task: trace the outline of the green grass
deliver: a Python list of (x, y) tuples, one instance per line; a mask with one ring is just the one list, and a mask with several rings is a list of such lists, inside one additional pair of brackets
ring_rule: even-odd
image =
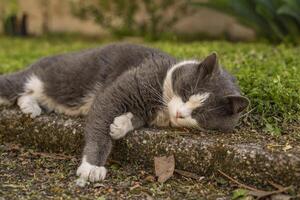
[[(300, 48), (283, 45), (273, 46), (269, 44), (261, 43), (239, 43), (217, 42), (197, 42), (189, 43), (167, 42), (158, 42), (147, 44), (161, 49), (179, 58), (202, 58), (214, 50), (218, 53), (221, 64), (238, 78), (242, 91), (251, 101), (250, 113), (246, 115), (243, 121), (247, 124), (259, 128), (263, 128), (275, 135), (277, 135), (284, 131), (289, 124), (293, 124), (300, 120)], [(64, 52), (68, 52), (98, 46), (105, 43), (95, 39), (82, 39), (78, 37), (59, 37), (23, 39), (0, 37), (0, 73), (12, 72), (23, 68), (40, 57)]]

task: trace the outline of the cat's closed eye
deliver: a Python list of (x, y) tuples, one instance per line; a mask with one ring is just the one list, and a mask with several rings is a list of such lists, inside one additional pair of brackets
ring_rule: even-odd
[(217, 129), (221, 130), (230, 128), (227, 127), (234, 127), (240, 115), (239, 114), (246, 108), (249, 103), (247, 99), (241, 96), (238, 88), (235, 84), (234, 78), (218, 65), (216, 54), (212, 54), (201, 62), (193, 61), (185, 61), (179, 64), (175, 67), (174, 71), (170, 70), (174, 75), (172, 77), (173, 92), (169, 94), (173, 94), (169, 101), (168, 108), (171, 122), (178, 126), (197, 127), (208, 129)]

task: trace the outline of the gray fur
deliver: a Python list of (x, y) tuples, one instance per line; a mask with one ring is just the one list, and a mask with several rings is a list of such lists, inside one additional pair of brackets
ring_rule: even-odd
[(0, 75), (0, 97), (4, 98), (11, 102), (12, 104), (16, 101), (18, 97), (23, 91), (23, 85), (25, 81), (28, 76), (30, 70), (26, 70), (12, 74), (6, 75)]
[(217, 129), (223, 131), (229, 131), (233, 129), (237, 123), (237, 122), (240, 117), (240, 113), (248, 106), (249, 102), (247, 98), (241, 96), (240, 90), (236, 84), (236, 79), (226, 71), (226, 70), (219, 66), (217, 59), (216, 54), (212, 54), (199, 64), (191, 64), (176, 70), (173, 75), (173, 86), (176, 93), (186, 101), (188, 97), (194, 94), (207, 92), (210, 93), (209, 99), (205, 102), (205, 106), (200, 107), (193, 111), (192, 116), (194, 118), (198, 121), (202, 128), (209, 129)]
[(0, 97), (9, 97), (10, 100), (15, 100), (22, 93), (22, 89), (24, 82), (31, 74), (35, 74), (41, 79), (45, 86), (45, 93), (51, 98), (55, 99), (56, 102), (70, 107), (76, 106), (81, 103), (81, 99), (89, 92), (94, 89), (96, 84), (101, 87), (100, 91), (115, 81), (118, 76), (130, 68), (137, 67), (146, 57), (161, 56), (169, 57), (168, 55), (156, 50), (140, 46), (125, 44), (113, 44), (100, 48), (88, 50), (80, 52), (60, 55), (43, 58), (30, 66), (29, 68), (22, 72), (6, 76), (0, 78)]
[(130, 111), (135, 117), (133, 127), (137, 128), (150, 122), (155, 116), (157, 110), (164, 105), (161, 104), (161, 99), (158, 99), (157, 92), (162, 96), (162, 86), (164, 77), (169, 67), (175, 64), (175, 59), (168, 56), (162, 56), (153, 54), (150, 58), (145, 60), (138, 68), (134, 68), (122, 74), (119, 78), (103, 91), (103, 94), (97, 96), (88, 116), (86, 131), (86, 143), (83, 154), (87, 156), (87, 161), (93, 165), (102, 166), (104, 165), (111, 148), (111, 139), (109, 135), (109, 126), (115, 117)]
[[(132, 123), (135, 129), (148, 124), (155, 118), (157, 111), (164, 108), (163, 99), (163, 88), (164, 80), (168, 70), (177, 63), (176, 59), (169, 55), (158, 50), (136, 45), (124, 44), (113, 44), (101, 48), (44, 58), (35, 63), (23, 72), (0, 77), (0, 96), (15, 101), (22, 93), (22, 85), (30, 75), (34, 74), (39, 77), (45, 86), (45, 94), (60, 104), (69, 107), (75, 107), (82, 104), (82, 99), (91, 92), (95, 92), (96, 96), (88, 115), (85, 131), (85, 140), (86, 144), (83, 153), (90, 164), (100, 166), (104, 165), (112, 147), (112, 142), (109, 128), (115, 117), (130, 111), (134, 116)], [(208, 129), (230, 130), (235, 126), (242, 110), (248, 106), (248, 100), (240, 95), (240, 91), (234, 82), (234, 78), (223, 69), (218, 66), (216, 55), (212, 54), (200, 64), (191, 64), (177, 69), (172, 76), (174, 90), (183, 100), (195, 93), (207, 92), (211, 94), (205, 106), (195, 110), (192, 114), (202, 127)]]

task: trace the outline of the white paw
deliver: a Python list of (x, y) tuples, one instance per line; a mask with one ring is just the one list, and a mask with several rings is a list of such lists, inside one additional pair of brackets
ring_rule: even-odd
[(18, 105), (23, 113), (28, 114), (30, 114), (31, 117), (34, 118), (40, 115), (42, 111), (37, 102), (34, 98), (28, 95), (24, 95), (26, 96), (21, 96), (18, 100)]
[(114, 122), (110, 125), (110, 136), (115, 140), (119, 139), (125, 136), (129, 131), (133, 130), (133, 126), (131, 120), (133, 118), (133, 114), (129, 112), (122, 115), (114, 118)]
[(99, 166), (92, 165), (86, 161), (85, 156), (82, 161), (82, 163), (77, 170), (76, 174), (80, 177), (76, 180), (76, 184), (81, 187), (84, 187), (88, 181), (93, 182), (101, 181), (105, 179), (107, 172), (106, 168), (102, 166), (99, 167)]

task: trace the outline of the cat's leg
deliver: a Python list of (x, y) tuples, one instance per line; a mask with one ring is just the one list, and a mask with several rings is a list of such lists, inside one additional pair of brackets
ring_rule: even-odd
[[(126, 123), (126, 130), (131, 130), (135, 127), (134, 116), (140, 113), (137, 108), (139, 106), (143, 108), (144, 103), (138, 91), (139, 89), (136, 83), (135, 74), (133, 71), (127, 76), (123, 76), (118, 79), (109, 87), (104, 90), (106, 91), (98, 91), (89, 112), (85, 129), (85, 145), (81, 164), (76, 172), (79, 177), (76, 184), (83, 187), (87, 181), (95, 182), (105, 179), (107, 171), (104, 166), (111, 151), (112, 147), (112, 137), (110, 134), (110, 125), (114, 122), (116, 117), (121, 116), (126, 112), (126, 118), (122, 117)], [(145, 124), (145, 119), (141, 119), (139, 124)], [(131, 119), (131, 127), (128, 120), (126, 119)], [(124, 136), (124, 133), (120, 134)]]
[(110, 125), (110, 137), (111, 135), (112, 139), (117, 140), (122, 138), (126, 136), (127, 133), (133, 130), (141, 127), (144, 125), (144, 121), (135, 116), (130, 112), (124, 114), (114, 118), (114, 122)]
[(106, 177), (107, 171), (105, 167), (104, 166), (112, 148), (112, 141), (109, 135), (100, 133), (94, 133), (88, 132), (90, 133), (85, 133), (89, 135), (86, 138), (86, 142), (84, 150), (81, 164), (78, 169), (76, 173), (79, 177), (75, 183), (79, 186), (84, 187), (85, 185), (88, 181), (93, 182), (101, 181), (105, 179)]
[[(115, 137), (114, 139), (118, 139), (125, 135), (130, 131), (143, 126), (145, 122), (130, 112), (124, 114), (114, 118), (112, 118), (113, 124), (109, 125), (109, 123), (106, 129), (106, 123), (102, 121), (103, 117), (104, 117), (105, 109), (98, 109), (103, 112), (103, 115), (98, 113), (95, 117), (92, 115), (96, 112), (92, 112), (89, 117), (85, 133), (85, 138), (86, 142), (84, 150), (81, 164), (77, 170), (77, 174), (80, 178), (76, 180), (77, 185), (83, 187), (88, 181), (95, 182), (100, 181), (105, 179), (107, 171), (104, 166), (112, 148), (112, 138)], [(111, 131), (111, 130), (115, 131), (113, 134)], [(110, 131), (110, 134), (107, 133)], [(115, 136), (110, 135), (112, 134)]]
[[(110, 110), (110, 106), (106, 106), (106, 107), (95, 112), (92, 111), (89, 116), (85, 133), (85, 137), (86, 143), (83, 151), (83, 155), (81, 164), (77, 170), (77, 174), (80, 178), (77, 181), (77, 185), (84, 186), (88, 180), (89, 181), (94, 182), (104, 180), (106, 176), (107, 171), (104, 165), (111, 151), (112, 147), (112, 138), (119, 139), (124, 136), (130, 131), (140, 127), (146, 123), (143, 120), (129, 112), (122, 115), (107, 111), (106, 109)], [(107, 118), (108, 116), (107, 114), (118, 117), (112, 118), (113, 124), (108, 124), (102, 119), (105, 118), (105, 113)], [(112, 110), (119, 105), (111, 105)], [(113, 134), (111, 130), (115, 131)]]
[[(89, 115), (85, 131), (85, 145), (81, 164), (77, 170), (77, 176), (80, 176), (77, 180), (77, 185), (81, 186), (85, 186), (88, 181), (93, 182), (104, 180), (106, 176), (107, 171), (104, 166), (112, 148), (112, 138), (110, 134), (110, 124), (114, 122), (115, 116), (120, 116), (121, 105), (116, 102), (109, 104), (107, 102), (114, 102), (110, 100), (104, 103), (105, 106), (101, 106), (101, 102), (95, 102)], [(146, 123), (141, 120), (135, 121), (138, 117), (134, 117), (132, 113), (126, 113), (126, 117), (131, 118), (132, 122), (131, 123), (133, 127), (137, 126), (138, 124), (141, 126)], [(126, 130), (130, 130), (133, 128), (127, 127)]]
[(112, 102), (110, 99), (110, 95), (106, 94), (101, 98), (100, 94), (93, 104), (87, 119), (85, 130), (85, 148), (84, 146), (82, 161), (76, 173), (79, 177), (76, 182), (77, 185), (83, 187), (88, 181), (93, 182), (104, 180), (106, 176), (107, 171), (104, 166), (112, 148), (112, 140), (109, 134), (109, 125), (113, 122), (114, 116), (119, 115), (118, 111), (114, 109), (118, 106), (113, 103), (108, 104), (107, 102)]
[(43, 95), (43, 85), (42, 81), (37, 77), (38, 76), (32, 75), (27, 81), (24, 86), (24, 93), (18, 98), (17, 103), (23, 113), (28, 114), (33, 118), (38, 116), (41, 114), (42, 110), (38, 103), (37, 98), (38, 97), (42, 95)]

